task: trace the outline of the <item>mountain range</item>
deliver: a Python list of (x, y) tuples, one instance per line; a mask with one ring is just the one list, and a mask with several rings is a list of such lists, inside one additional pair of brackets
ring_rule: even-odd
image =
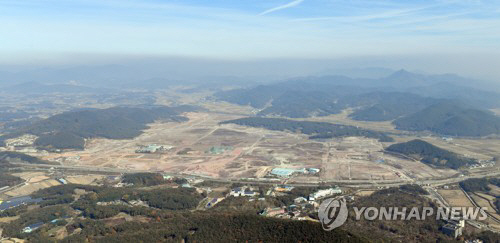
[(427, 75), (410, 73), (403, 69), (383, 78), (375, 79), (357, 78), (355, 79), (343, 76), (330, 76), (297, 78), (271, 84), (242, 89), (236, 89), (218, 92), (214, 95), (216, 99), (240, 105), (248, 105), (258, 109), (257, 116), (301, 118), (315, 116), (323, 116), (340, 113), (344, 109), (350, 108), (354, 111), (349, 115), (353, 120), (370, 121), (393, 121), (397, 129), (413, 131), (422, 131), (427, 130), (439, 134), (457, 136), (482, 136), (500, 133), (498, 126), (500, 119), (487, 110), (500, 107), (500, 94), (491, 91), (472, 88), (451, 83), (454, 79), (457, 83), (474, 82), (470, 80), (451, 74), (441, 75)]

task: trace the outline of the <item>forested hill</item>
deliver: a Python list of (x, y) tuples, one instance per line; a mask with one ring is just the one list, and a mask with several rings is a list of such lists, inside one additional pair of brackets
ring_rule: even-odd
[(231, 124), (229, 123), (240, 125), (265, 128), (271, 130), (299, 132), (309, 135), (311, 139), (320, 138), (346, 137), (349, 136), (359, 136), (371, 138), (375, 138), (383, 142), (389, 142), (394, 140), (392, 138), (383, 133), (359, 128), (353, 126), (341, 125), (324, 122), (300, 121), (296, 121), (287, 119), (277, 118), (249, 117), (221, 122), (220, 124)]
[(39, 136), (35, 143), (38, 147), (64, 149), (83, 149), (85, 138), (91, 138), (100, 137), (114, 139), (126, 139), (135, 137), (141, 134), (142, 130), (147, 129), (146, 125), (160, 119), (170, 121), (184, 121), (188, 119), (179, 115), (184, 111), (194, 109), (191, 107), (173, 107), (157, 106), (148, 108), (128, 107), (118, 107), (103, 109), (82, 110), (62, 113), (37, 122), (27, 127), (21, 128), (12, 133), (0, 138), (2, 141), (8, 138), (15, 137), (27, 133)]
[(439, 134), (455, 136), (484, 136), (492, 134), (500, 134), (500, 118), (490, 112), (476, 109), (468, 108), (456, 102), (447, 101), (432, 105), (427, 108), (408, 116), (398, 119), (393, 122), (397, 129), (413, 131), (430, 131)]
[(474, 159), (466, 158), (462, 156), (444, 149), (440, 148), (422, 140), (418, 139), (403, 143), (393, 144), (385, 149), (390, 152), (394, 152), (406, 155), (422, 161), (424, 163), (432, 165), (438, 167), (446, 167), (454, 169), (457, 169), (463, 166), (475, 164), (476, 162)]
[(388, 121), (417, 112), (431, 105), (439, 102), (440, 100), (436, 99), (403, 92), (373, 92), (364, 94), (346, 97), (337, 102), (340, 103), (345, 107), (351, 107), (358, 108), (348, 116), (355, 120), (368, 121)]

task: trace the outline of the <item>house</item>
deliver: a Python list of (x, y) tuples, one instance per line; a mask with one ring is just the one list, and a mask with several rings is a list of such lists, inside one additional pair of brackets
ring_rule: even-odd
[(213, 198), (206, 206), (206, 208), (208, 208), (212, 207), (224, 199), (225, 198)]
[(41, 222), (40, 222), (33, 224), (26, 227), (21, 231), (24, 233), (30, 233), (35, 230), (42, 226), (45, 223)]
[(307, 199), (303, 197), (298, 197), (294, 199), (294, 203), (297, 204), (299, 204), (307, 201)]
[(279, 214), (283, 214), (285, 213), (285, 209), (283, 208), (278, 207), (276, 208), (271, 208), (269, 207), (265, 209), (264, 212), (261, 213), (261, 215), (268, 216), (274, 216)]
[(69, 183), (63, 178), (60, 178), (56, 180), (60, 181), (59, 182), (65, 185)]
[(252, 188), (245, 186), (241, 187), (238, 187), (231, 190), (229, 194), (231, 196), (237, 197), (242, 196), (247, 196), (252, 197), (256, 195), (258, 195), (258, 193), (252, 190)]
[(230, 196), (238, 197), (242, 195), (243, 191), (242, 188), (238, 187), (233, 189), (230, 192)]
[(280, 192), (288, 192), (292, 190), (293, 189), (295, 188), (293, 186), (283, 185), (278, 185), (280, 186), (276, 186), (274, 189), (275, 191)]
[(313, 174), (319, 173), (320, 171), (320, 169), (316, 168), (309, 168), (307, 169), (308, 173)]

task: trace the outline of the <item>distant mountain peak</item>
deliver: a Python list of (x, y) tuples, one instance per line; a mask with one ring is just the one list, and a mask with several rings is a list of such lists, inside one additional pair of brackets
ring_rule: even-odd
[(418, 78), (422, 77), (422, 75), (416, 74), (408, 71), (404, 69), (401, 69), (391, 74), (388, 78), (393, 79), (410, 78), (414, 78), (418, 77)]

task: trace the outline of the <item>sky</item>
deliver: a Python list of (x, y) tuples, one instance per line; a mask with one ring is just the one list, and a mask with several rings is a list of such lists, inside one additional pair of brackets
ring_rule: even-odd
[[(474, 65), (475, 73), (489, 73), (500, 76), (494, 62), (500, 53), (500, 1), (474, 0), (266, 0), (175, 0), (169, 1), (145, 0), (0, 0), (0, 64), (76, 62), (74, 56), (88, 61), (108, 58), (133, 57), (181, 57), (232, 60), (277, 59), (330, 59), (378, 57), (372, 60), (382, 60), (386, 57), (391, 60), (417, 60), (406, 64), (425, 69), (425, 59), (434, 56), (439, 57), (443, 65), (450, 62), (445, 71), (463, 70), (463, 66)], [(440, 63), (426, 64), (431, 69)]]

